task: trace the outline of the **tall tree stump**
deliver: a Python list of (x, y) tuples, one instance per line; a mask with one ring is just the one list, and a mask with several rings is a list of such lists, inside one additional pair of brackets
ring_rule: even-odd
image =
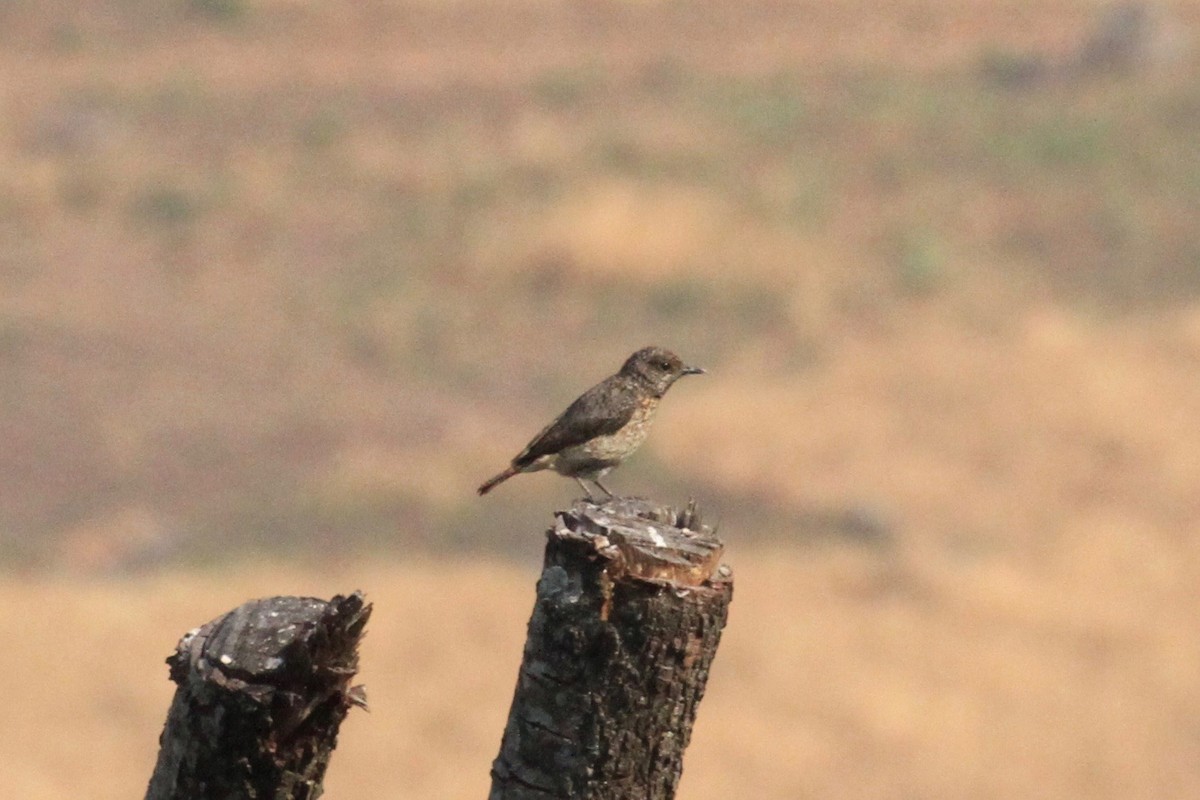
[(313, 598), (279, 597), (250, 601), (184, 636), (167, 662), (172, 680), (178, 685), (160, 741), (159, 757), (146, 794), (147, 800), (227, 800), (231, 798), (305, 800), (320, 797), (325, 770), (336, 742), (337, 730), (351, 705), (365, 705), (361, 687), (350, 687), (358, 665), (357, 646), (372, 608), (359, 593), (326, 601)]
[(491, 800), (671, 800), (682, 772), (682, 760), (732, 598), (732, 572), (720, 562), (724, 545), (700, 521), (693, 504), (682, 512), (638, 498), (616, 499), (600, 504), (579, 500), (570, 511), (560, 512), (550, 532), (515, 693), (499, 754), (492, 767)]

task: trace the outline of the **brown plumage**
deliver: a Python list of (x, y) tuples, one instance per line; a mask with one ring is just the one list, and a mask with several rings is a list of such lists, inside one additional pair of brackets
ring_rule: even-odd
[(612, 493), (598, 480), (631, 455), (644, 441), (660, 400), (673, 383), (684, 375), (705, 373), (703, 369), (686, 365), (673, 353), (660, 347), (646, 347), (632, 354), (618, 372), (588, 390), (547, 426), (512, 461), (510, 466), (480, 486), (478, 492), (481, 496), (505, 480), (520, 473), (551, 469), (562, 475), (576, 479), (590, 499), (592, 494), (583, 480), (589, 480), (611, 497)]

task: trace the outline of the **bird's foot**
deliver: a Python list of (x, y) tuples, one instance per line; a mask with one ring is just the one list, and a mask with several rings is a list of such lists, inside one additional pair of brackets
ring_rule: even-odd
[(587, 502), (594, 504), (598, 504), (597, 499), (593, 496), (591, 491), (583, 480), (577, 477), (575, 479), (584, 492), (584, 497), (580, 499), (586, 499)]

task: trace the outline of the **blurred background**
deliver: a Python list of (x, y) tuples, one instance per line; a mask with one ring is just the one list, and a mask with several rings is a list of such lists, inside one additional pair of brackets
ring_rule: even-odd
[(507, 712), (547, 525), (578, 492), (575, 483), (546, 473), (516, 479), (481, 500), (473, 492), (557, 412), (641, 345), (664, 344), (710, 372), (675, 387), (645, 448), (608, 481), (614, 490), (680, 503), (694, 496), (720, 526), (737, 579), (736, 601), (685, 763), (680, 798), (1196, 798), (1200, 788), (1200, 176), (1200, 2), (828, 0), (410, 0), (321, 3), (304, 0), (10, 0), (0, 5), (0, 588), (0, 658), (10, 689), (0, 709), (0, 795), (23, 798), (130, 798), (145, 792), (172, 689), (163, 660), (183, 633), (252, 596), (366, 591), (376, 605), (362, 660), (372, 711), (349, 716), (326, 783), (332, 798), (483, 797)]

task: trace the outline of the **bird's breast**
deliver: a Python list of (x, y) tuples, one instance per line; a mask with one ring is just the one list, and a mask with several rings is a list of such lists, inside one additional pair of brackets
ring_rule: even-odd
[(597, 460), (618, 462), (633, 453), (645, 441), (658, 404), (658, 398), (649, 397), (641, 399), (628, 422), (616, 432), (594, 438), (580, 446), (588, 458)]

